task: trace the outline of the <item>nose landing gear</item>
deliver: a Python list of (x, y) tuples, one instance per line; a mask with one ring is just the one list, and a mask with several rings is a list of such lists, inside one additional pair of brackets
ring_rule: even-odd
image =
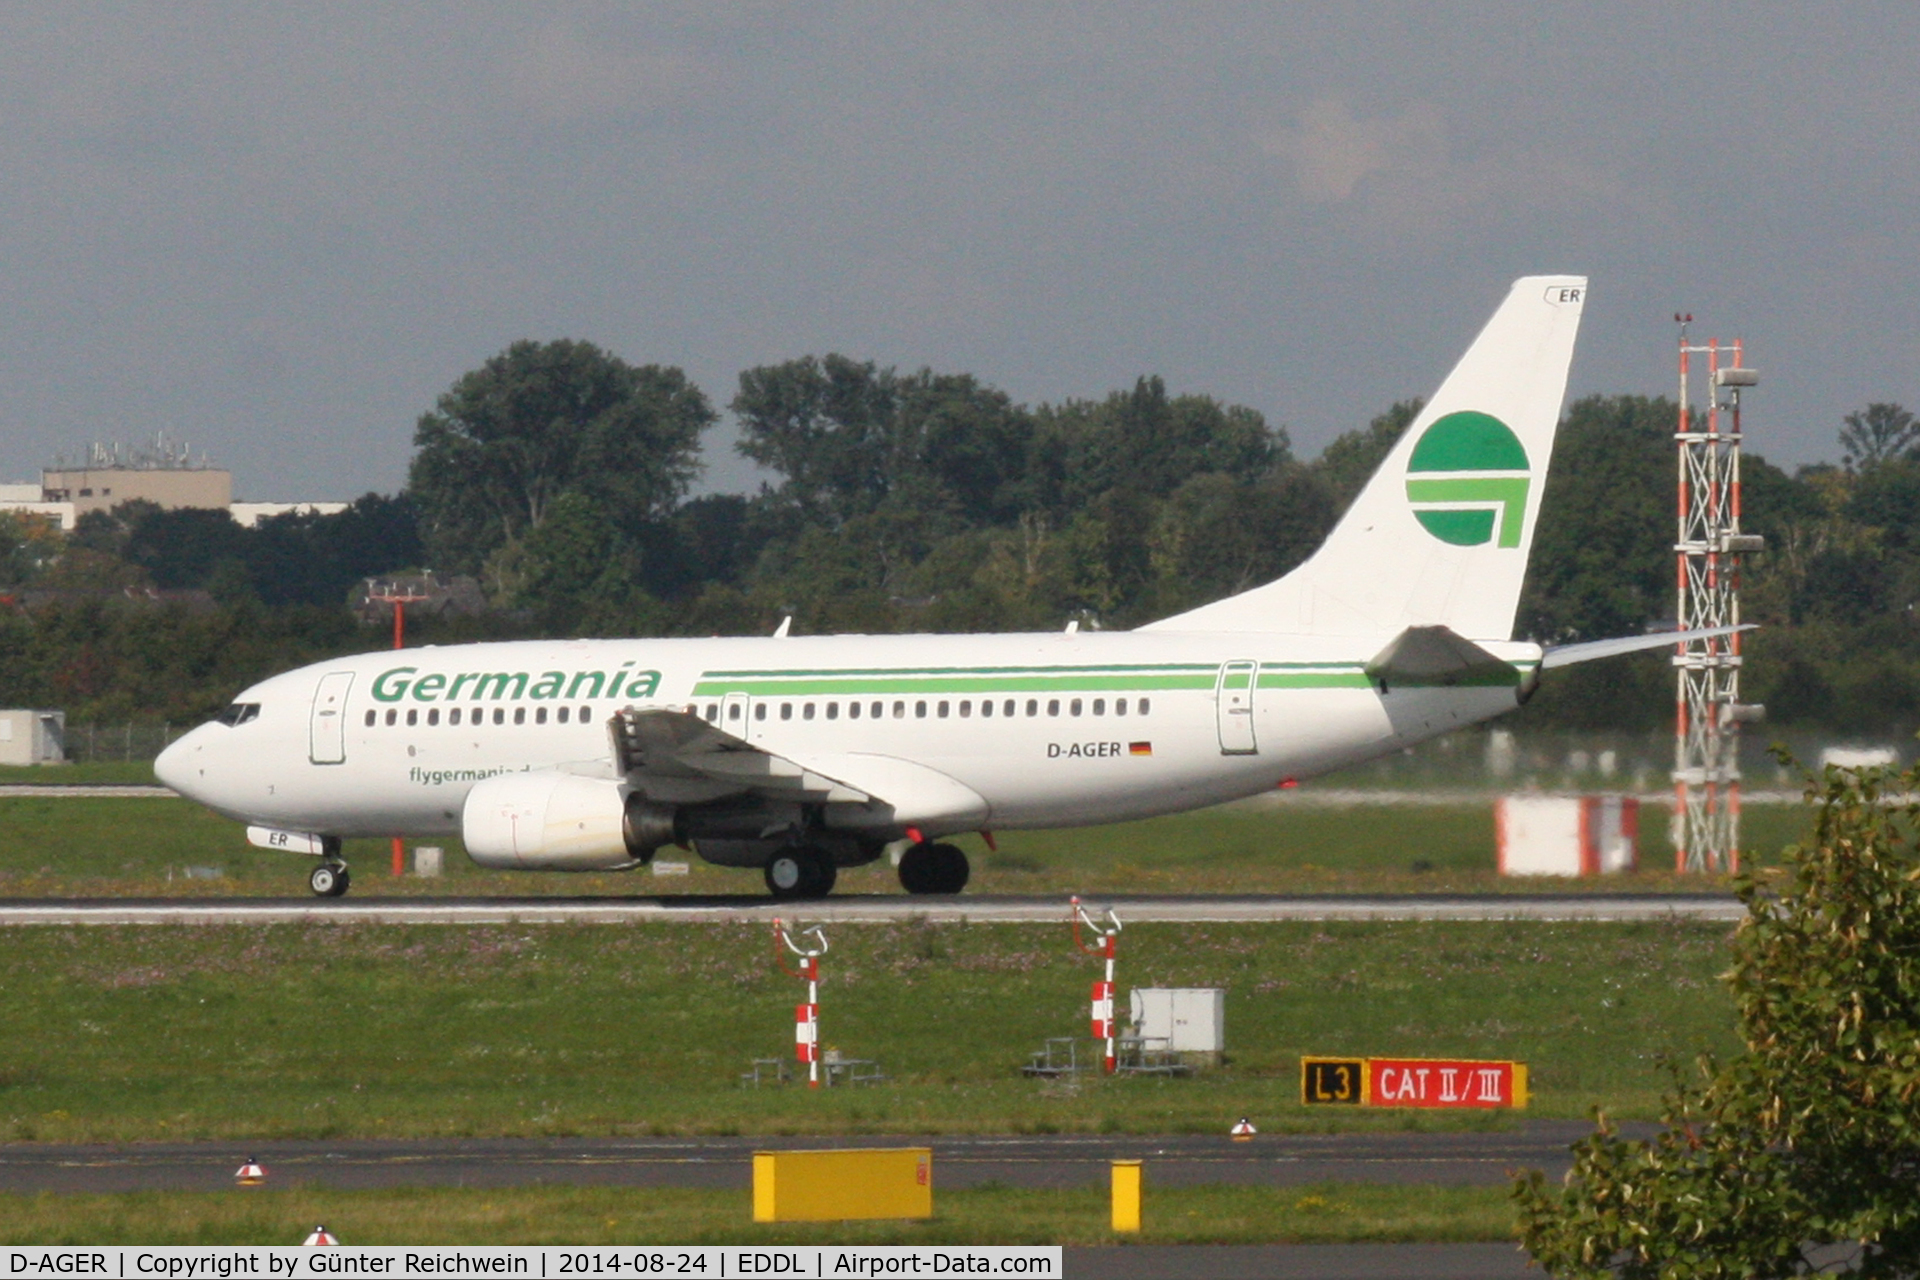
[(350, 887), (350, 872), (345, 862), (330, 857), (315, 866), (309, 876), (310, 889), (315, 896), (335, 898), (345, 895)]
[(912, 846), (903, 853), (898, 869), (899, 880), (907, 893), (915, 895), (953, 895), (962, 891), (970, 878), (970, 864), (964, 852), (952, 844), (923, 842)]

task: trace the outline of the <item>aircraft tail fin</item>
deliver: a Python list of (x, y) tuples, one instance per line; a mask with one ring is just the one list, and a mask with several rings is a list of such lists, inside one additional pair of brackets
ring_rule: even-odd
[(1150, 630), (1273, 632), (1318, 635), (1391, 636), (1410, 626), (1444, 626), (1472, 641), (1509, 639), (1536, 523), (1586, 288), (1584, 276), (1532, 276), (1519, 279), (1471, 347), (1389, 454), (1314, 556), (1274, 583), (1147, 625)]

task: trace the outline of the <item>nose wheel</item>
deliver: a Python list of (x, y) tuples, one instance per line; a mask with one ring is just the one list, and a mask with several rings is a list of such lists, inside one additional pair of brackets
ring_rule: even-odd
[(311, 892), (317, 897), (337, 898), (346, 894), (350, 886), (350, 876), (348, 868), (343, 862), (323, 861), (312, 869), (309, 878)]

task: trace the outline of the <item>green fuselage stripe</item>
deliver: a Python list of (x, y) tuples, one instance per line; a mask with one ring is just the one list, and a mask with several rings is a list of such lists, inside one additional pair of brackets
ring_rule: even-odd
[[(1209, 691), (1216, 687), (1217, 667), (1194, 665), (1123, 668), (1027, 668), (814, 672), (708, 672), (695, 685), (693, 697), (718, 697), (732, 693), (759, 696), (840, 696), (1091, 693), (1122, 694), (1176, 690)], [(1259, 688), (1368, 688), (1368, 678), (1357, 664), (1284, 664), (1263, 664), (1259, 672)]]
[[(1077, 693), (1135, 694), (1175, 690), (1212, 691), (1217, 683), (1218, 664), (1139, 664), (1090, 667), (1080, 666), (889, 668), (710, 671), (698, 679), (691, 696), (718, 697), (734, 694), (770, 697), (830, 697), (975, 695)], [(1360, 663), (1275, 662), (1258, 665), (1258, 689), (1361, 689), (1371, 687), (1370, 679)], [(1515, 684), (1533, 664), (1521, 660), (1506, 673), (1478, 672), (1470, 679), (1453, 682), (1463, 686), (1495, 686)], [(1403, 687), (1419, 687), (1424, 681), (1398, 681)]]

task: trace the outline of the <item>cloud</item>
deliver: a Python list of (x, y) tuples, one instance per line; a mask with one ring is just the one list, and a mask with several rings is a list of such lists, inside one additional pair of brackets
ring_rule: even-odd
[(1440, 112), (1430, 104), (1416, 102), (1399, 115), (1359, 119), (1342, 99), (1328, 98), (1311, 102), (1293, 125), (1258, 133), (1254, 141), (1267, 156), (1289, 163), (1299, 196), (1310, 204), (1353, 207), (1367, 225), (1396, 234), (1445, 232), (1463, 221), (1570, 208), (1623, 197), (1619, 179), (1584, 165), (1555, 150), (1537, 146), (1491, 147), (1480, 154), (1462, 156), (1455, 148)]
[(514, 97), (545, 120), (561, 122), (616, 115), (671, 99), (699, 82), (699, 70), (690, 58), (672, 53), (628, 52), (590, 41), (571, 25), (555, 23), (540, 30), (516, 50), (506, 76)]
[(1258, 139), (1261, 149), (1274, 158), (1291, 160), (1301, 196), (1316, 203), (1339, 203), (1351, 199), (1362, 182), (1374, 175), (1432, 174), (1446, 166), (1448, 146), (1439, 112), (1428, 104), (1415, 104), (1398, 118), (1357, 119), (1344, 101), (1322, 98), (1307, 106), (1296, 127), (1277, 129)]

